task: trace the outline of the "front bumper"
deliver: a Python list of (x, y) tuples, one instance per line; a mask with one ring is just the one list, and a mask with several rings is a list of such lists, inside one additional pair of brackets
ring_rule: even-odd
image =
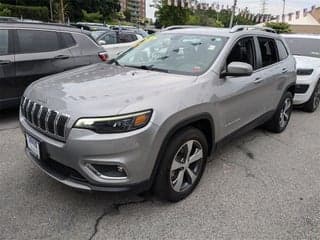
[[(61, 142), (48, 137), (31, 127), (25, 118), (20, 115), (21, 130), (36, 139), (40, 142), (41, 157), (38, 159), (31, 154), (30, 150), (26, 147), (26, 153), (29, 158), (48, 175), (60, 182), (75, 188), (85, 190), (110, 191), (127, 191), (131, 190), (142, 191), (148, 188), (153, 168), (156, 160), (152, 148), (152, 144), (157, 130), (157, 126), (150, 122), (146, 127), (132, 132), (117, 134), (97, 134), (89, 130), (72, 128), (65, 143)], [(93, 172), (88, 166), (92, 164), (109, 165), (115, 165), (123, 167), (125, 169), (127, 176), (123, 178), (112, 177), (108, 178), (102, 178)]]
[(294, 100), (294, 104), (296, 105), (300, 105), (305, 103), (308, 102), (312, 95), (315, 87), (318, 81), (318, 78), (313, 74), (311, 75), (303, 76), (299, 75), (297, 76), (297, 80), (296, 84), (299, 85), (307, 85), (308, 87), (307, 91), (303, 93), (295, 93)]

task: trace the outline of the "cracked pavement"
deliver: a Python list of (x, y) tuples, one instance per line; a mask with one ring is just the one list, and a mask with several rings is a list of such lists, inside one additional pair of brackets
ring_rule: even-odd
[(269, 133), (261, 129), (255, 130), (229, 143), (217, 151), (214, 157), (208, 164), (204, 176), (194, 193), (184, 201), (174, 204), (159, 201), (151, 196), (140, 196), (124, 193), (113, 194), (97, 192), (93, 193), (81, 192), (65, 186), (49, 178), (28, 160), (24, 153), (24, 138), (18, 126), (16, 110), (0, 112), (0, 239), (139, 239), (320, 239), (320, 111), (310, 114), (295, 110), (287, 131), (279, 135)]

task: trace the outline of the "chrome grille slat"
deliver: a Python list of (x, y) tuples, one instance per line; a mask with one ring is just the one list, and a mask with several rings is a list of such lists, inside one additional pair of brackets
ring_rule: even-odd
[(39, 104), (28, 99), (23, 97), (21, 101), (21, 112), (30, 125), (36, 129), (49, 136), (57, 139), (65, 142), (65, 138), (67, 130), (67, 124), (69, 120), (69, 116), (47, 108)]
[(60, 113), (58, 112), (57, 111), (57, 115), (54, 122), (54, 134), (57, 135), (58, 134), (57, 131), (57, 124), (60, 117)]
[(34, 123), (34, 113), (36, 106), (36, 105), (37, 104), (33, 103), (30, 116), (31, 123)]

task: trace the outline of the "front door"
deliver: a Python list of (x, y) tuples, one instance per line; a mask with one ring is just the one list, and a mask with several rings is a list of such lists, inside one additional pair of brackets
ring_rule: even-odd
[(259, 117), (263, 111), (264, 99), (261, 98), (261, 80), (263, 80), (261, 74), (255, 71), (257, 67), (257, 53), (253, 37), (246, 37), (237, 41), (226, 60), (225, 67), (232, 62), (244, 62), (252, 65), (254, 70), (251, 76), (232, 77), (230, 76), (220, 79), (220, 84), (218, 87), (217, 94), (220, 101), (218, 105), (219, 111), (223, 120), (222, 124), (223, 130), (223, 137), (228, 135), (253, 121)]

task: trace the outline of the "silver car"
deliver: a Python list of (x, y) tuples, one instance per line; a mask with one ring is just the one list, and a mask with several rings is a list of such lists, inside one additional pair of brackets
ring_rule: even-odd
[(20, 115), (21, 126), (26, 138), (26, 153), (30, 159), (51, 177), (69, 186), (85, 190), (112, 191), (145, 191), (151, 189), (161, 198), (171, 201), (178, 201), (188, 196), (198, 184), (206, 165), (206, 161), (220, 143), (241, 132), (263, 125), (272, 132), (280, 133), (286, 128), (290, 118), (296, 79), (295, 61), (281, 36), (264, 29), (254, 29), (243, 27), (236, 27), (232, 29), (197, 28), (166, 31), (150, 36), (138, 45), (107, 64), (97, 64), (69, 71), (39, 80), (28, 87), (21, 102)]

